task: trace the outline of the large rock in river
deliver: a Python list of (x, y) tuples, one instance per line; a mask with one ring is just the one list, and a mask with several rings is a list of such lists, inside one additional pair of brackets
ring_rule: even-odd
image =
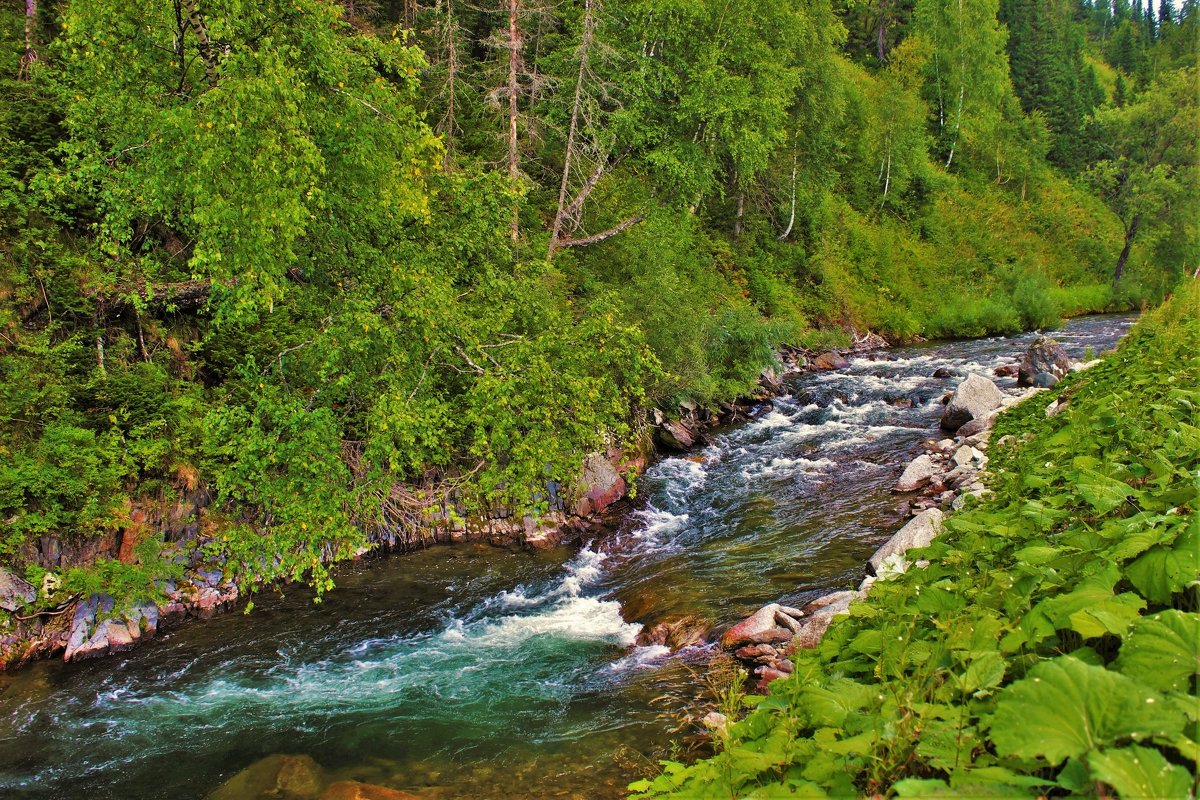
[(1040, 336), (1027, 349), (1018, 371), (1018, 386), (1033, 386), (1038, 375), (1042, 373), (1048, 373), (1061, 380), (1070, 370), (1070, 360), (1063, 347), (1052, 338)]
[(976, 374), (970, 374), (957, 388), (951, 398), (941, 418), (941, 427), (948, 431), (955, 431), (971, 420), (984, 418), (990, 413), (1001, 406), (1004, 396), (991, 380)]
[(759, 644), (770, 644), (789, 640), (793, 635), (791, 630), (778, 626), (776, 616), (781, 610), (781, 606), (775, 602), (764, 606), (748, 618), (728, 629), (722, 636), (720, 642), (725, 649), (735, 650), (744, 645)]
[(892, 490), (899, 492), (909, 492), (917, 490), (929, 482), (939, 471), (938, 467), (928, 454), (924, 454), (914, 459), (906, 468)]
[(306, 755), (277, 754), (263, 758), (236, 774), (210, 794), (206, 800), (316, 800), (320, 797), (326, 781), (323, 771), (314, 759)]
[(818, 356), (812, 361), (810, 365), (812, 369), (821, 371), (830, 370), (838, 370), (848, 368), (851, 363), (843, 356), (834, 352), (828, 352)]

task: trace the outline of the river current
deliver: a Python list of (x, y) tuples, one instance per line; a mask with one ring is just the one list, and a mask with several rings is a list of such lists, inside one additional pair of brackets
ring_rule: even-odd
[[(40, 663), (0, 678), (0, 796), (16, 798), (201, 798), (247, 765), (274, 753), (310, 754), (335, 779), (357, 779), (433, 798), (614, 798), (683, 740), (680, 717), (704, 692), (709, 650), (634, 646), (641, 626), (691, 613), (723, 626), (774, 600), (796, 606), (826, 591), (856, 587), (868, 555), (902, 524), (889, 488), (924, 439), (935, 436), (941, 397), (971, 371), (988, 375), (1023, 352), (1034, 334), (891, 349), (853, 358), (849, 370), (803, 375), (751, 420), (716, 432), (703, 450), (657, 462), (639, 482), (638, 495), (582, 548), (530, 553), (472, 544), (350, 564), (337, 571), (338, 588), (317, 606), (301, 588), (257, 598), (254, 612), (187, 624), (127, 654), (79, 664)], [(1053, 334), (1074, 357), (1112, 347), (1132, 320), (1106, 315), (1075, 320)], [(951, 371), (951, 378), (931, 378), (940, 367)]]

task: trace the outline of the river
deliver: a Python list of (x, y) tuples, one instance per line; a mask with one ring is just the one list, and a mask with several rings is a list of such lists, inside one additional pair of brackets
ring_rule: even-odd
[[(583, 548), (530, 553), (473, 544), (348, 564), (337, 571), (338, 588), (316, 606), (301, 588), (257, 598), (255, 611), (191, 623), (127, 654), (78, 664), (40, 663), (0, 678), (0, 796), (16, 798), (201, 798), (239, 770), (271, 753), (309, 754), (336, 779), (350, 778), (399, 788), (432, 798), (614, 798), (684, 740), (679, 719), (707, 690), (704, 678), (713, 651), (696, 647), (671, 656), (661, 647), (633, 647), (640, 625), (691, 613), (725, 625), (776, 599), (796, 606), (822, 593), (857, 586), (866, 557), (901, 524), (889, 486), (936, 428), (941, 396), (971, 370), (986, 374), (1024, 351), (1029, 336), (939, 343), (856, 356), (846, 371), (803, 375), (752, 420), (715, 432), (711, 445), (688, 456), (660, 460), (639, 481), (638, 496)], [(1132, 321), (1126, 316), (1078, 318), (1054, 334), (1074, 357), (1112, 347)], [(943, 366), (957, 377), (931, 378)]]

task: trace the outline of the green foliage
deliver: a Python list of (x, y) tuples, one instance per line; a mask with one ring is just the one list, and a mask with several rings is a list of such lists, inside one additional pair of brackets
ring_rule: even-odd
[[(516, 7), (521, 52), (508, 47), (508, 16), (465, 4), (411, 4), (412, 30), (389, 26), (366, 6), (315, 0), (200, 3), (193, 20), (160, 3), (69, 0), (34, 20), (39, 59), (24, 71), (24, 19), (16, 5), (0, 13), (0, 286), (0, 559), (32, 564), (42, 536), (96, 543), (126, 527), (131, 510), (206, 492), (214, 502), (204, 536), (245, 586), (281, 576), (328, 586), (327, 563), (362, 549), (371, 527), (397, 523), (392, 495), (454, 493), (455, 514), (495, 508), (541, 512), (548, 480), (570, 481), (587, 451), (632, 439), (648, 406), (726, 400), (751, 390), (782, 344), (828, 348), (867, 328), (895, 339), (989, 334), (1055, 326), (1060, 315), (1156, 303), (1195, 258), (1194, 159), (1187, 161), (1189, 60), (1193, 10), (1151, 32), (1122, 21), (1132, 38), (1092, 48), (1064, 9), (1008, 3), (1010, 71), (997, 1), (891, 3), (632, 0)], [(1162, 543), (1129, 577), (1150, 593), (1170, 592), (1181, 558)], [(1092, 105), (1091, 69), (1107, 92), (1123, 84), (1121, 108), (1102, 108), (1085, 136), (1070, 137)], [(1103, 289), (1137, 209), (1143, 221), (1121, 285)], [(1140, 61), (1122, 77), (1097, 55), (1101, 48)], [(1086, 169), (1107, 205), (1056, 166)], [(518, 68), (510, 120), (508, 62)], [(1166, 159), (1155, 160), (1157, 134), (1169, 138)], [(109, 567), (96, 568), (113, 586), (128, 584)]]
[(794, 675), (772, 685), (772, 694), (732, 728), (720, 754), (690, 766), (665, 762), (662, 776), (630, 787), (644, 797), (848, 796), (893, 793), (902, 797), (1024, 796), (1062, 792), (1080, 796), (1190, 797), (1200, 752), (1196, 744), (1200, 568), (1200, 366), (1200, 286), (1189, 281), (1169, 304), (1141, 321), (1117, 352), (1097, 367), (1064, 380), (1053, 392), (1068, 403), (1054, 418), (1043, 414), (1046, 394), (1002, 414), (992, 441), (1012, 433), (1026, 441), (993, 447), (989, 497), (947, 519), (946, 529), (924, 553), (930, 566), (874, 583), (870, 595), (833, 624), (818, 648), (796, 654)]

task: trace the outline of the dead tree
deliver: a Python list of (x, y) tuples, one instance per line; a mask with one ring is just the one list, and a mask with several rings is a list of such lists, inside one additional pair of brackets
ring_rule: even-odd
[[(599, 181), (614, 165), (605, 149), (599, 145), (593, 124), (589, 124), (585, 117), (589, 101), (587, 84), (596, 80), (590, 66), (590, 60), (595, 41), (596, 18), (601, 13), (600, 0), (585, 0), (583, 24), (578, 52), (578, 69), (570, 119), (567, 132), (557, 206), (551, 230), (547, 256), (551, 260), (559, 248), (583, 246), (606, 240), (641, 221), (641, 215), (627, 219), (601, 233), (580, 237), (572, 236), (581, 226), (584, 203)], [(590, 157), (596, 165), (574, 195), (569, 197), (571, 179), (580, 162)]]
[(24, 80), (29, 78), (33, 65), (38, 59), (35, 43), (36, 31), (37, 4), (35, 0), (26, 0), (25, 7), (25, 48), (20, 60), (18, 75), (18, 80)]
[[(520, 176), (518, 138), (518, 116), (519, 76), (522, 59), (523, 35), (519, 24), (520, 0), (508, 0), (508, 14), (507, 47), (509, 54), (508, 58), (507, 103), (508, 110), (507, 169), (509, 178), (513, 186), (517, 185)], [(515, 243), (519, 239), (519, 205), (514, 205), (510, 227), (511, 240)]]

